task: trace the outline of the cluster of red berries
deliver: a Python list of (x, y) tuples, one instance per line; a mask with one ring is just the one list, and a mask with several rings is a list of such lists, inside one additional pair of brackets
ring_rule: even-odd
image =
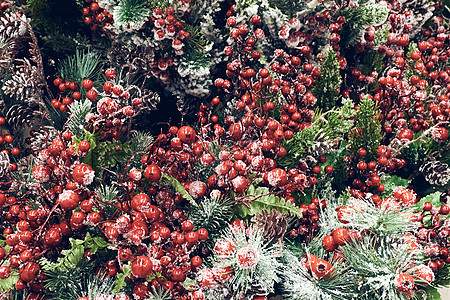
[[(3, 232), (6, 236), (6, 243), (10, 249), (6, 252), (6, 248), (0, 248), (1, 260), (9, 262), (2, 266), (1, 275), (2, 279), (9, 277), (12, 269), (18, 269), (19, 279), (16, 284), (16, 290), (23, 290), (27, 288), (35, 292), (42, 292), (46, 276), (40, 272), (39, 266), (36, 262), (45, 252), (54, 251), (59, 247), (63, 237), (69, 235), (72, 231), (82, 229), (85, 219), (100, 221), (100, 215), (96, 212), (91, 212), (87, 218), (83, 212), (89, 212), (93, 205), (90, 201), (90, 194), (86, 188), (93, 180), (93, 172), (91, 166), (80, 164), (75, 155), (75, 149), (69, 146), (62, 139), (56, 139), (38, 154), (39, 164), (33, 168), (32, 175), (35, 183), (25, 183), (13, 178), (9, 189), (0, 195), (1, 211), (2, 219), (6, 221), (8, 225), (3, 225)], [(26, 203), (36, 197), (41, 200), (41, 208), (33, 209)], [(29, 191), (23, 194), (20, 190), (19, 186), (27, 186)], [(89, 148), (80, 143), (79, 151), (88, 150)], [(80, 205), (81, 211), (72, 211)], [(67, 140), (70, 134), (63, 134)]]
[(88, 24), (90, 28), (93, 32), (99, 29), (108, 29), (113, 21), (113, 16), (105, 9), (101, 7), (97, 1), (90, 0), (86, 0), (86, 2), (89, 6), (83, 8), (84, 21), (87, 26)]
[(425, 256), (431, 258), (427, 265), (434, 271), (443, 267), (444, 267), (444, 263), (450, 263), (448, 236), (450, 235), (450, 222), (446, 219), (450, 212), (450, 207), (444, 203), (439, 207), (434, 206), (431, 202), (424, 202), (422, 209), (419, 213), (418, 219), (421, 223), (421, 227), (416, 235), (419, 242), (425, 245), (424, 250)]
[(74, 82), (68, 82), (70, 81), (63, 82), (62, 78), (56, 78), (52, 83), (57, 87), (59, 91), (57, 99), (52, 99), (51, 103), (54, 108), (59, 110), (62, 112), (68, 112), (70, 105), (76, 100), (81, 100), (82, 95), (78, 90), (78, 84)]
[[(13, 136), (7, 133), (3, 134), (4, 133), (0, 134), (0, 146), (2, 146), (6, 148), (5, 146), (8, 144), (12, 144), (14, 139)], [(9, 149), (4, 149), (1, 151), (5, 151), (6, 154), (10, 154), (9, 153), (13, 156), (17, 156), (20, 154), (20, 150), (17, 148), (13, 148)], [(5, 118), (1, 117), (0, 118), (0, 127), (5, 125), (7, 123), (6, 122)]]
[[(159, 7), (155, 8), (148, 24), (152, 31), (154, 36), (154, 40), (158, 42), (159, 47), (164, 49), (166, 52), (173, 53), (174, 56), (181, 56), (184, 52), (184, 47), (191, 34), (182, 29), (185, 27), (184, 23), (181, 19), (177, 19), (174, 15), (183, 15), (189, 8), (189, 1), (178, 1), (181, 3), (181, 7), (177, 11), (172, 7), (167, 7), (164, 12), (163, 9)], [(156, 57), (152, 65), (151, 73), (155, 78), (159, 79), (162, 83), (167, 84), (171, 81), (169, 72), (170, 68), (174, 68), (174, 58), (167, 55), (167, 53), (160, 57)], [(170, 42), (171, 52), (165, 45), (167, 44), (166, 40)]]
[[(297, 238), (303, 241), (308, 242), (312, 240), (319, 229), (319, 211), (326, 209), (327, 204), (327, 200), (325, 199), (320, 200), (316, 197), (314, 197), (309, 204), (301, 204), (300, 209), (302, 213), (302, 217), (297, 221), (293, 229), (290, 230), (289, 235), (292, 240)], [(286, 199), (289, 200), (289, 198)]]
[(377, 153), (377, 160), (367, 161), (367, 150), (361, 147), (358, 151), (358, 157), (353, 157), (347, 156), (346, 159), (350, 166), (349, 173), (349, 178), (352, 179), (352, 184), (354, 188), (351, 193), (357, 196), (361, 196), (360, 192), (366, 192), (370, 191), (376, 194), (382, 193), (385, 188), (381, 181), (380, 175), (378, 172), (392, 173), (406, 166), (406, 160), (391, 157), (391, 151), (385, 146), (379, 146)]
[[(96, 107), (97, 113), (92, 113), (87, 115), (87, 119), (88, 123), (87, 127), (92, 130), (101, 134), (105, 140), (119, 139), (123, 131), (126, 131), (125, 120), (132, 117), (136, 114), (136, 108), (142, 104), (142, 100), (138, 97), (132, 96), (135, 94), (139, 95), (139, 91), (137, 87), (133, 86), (123, 87), (119, 84), (114, 83), (116, 76), (116, 72), (112, 69), (106, 69), (105, 74), (108, 81), (103, 84), (103, 92), (99, 92), (93, 85), (93, 82), (89, 79), (85, 79), (82, 84), (83, 88), (87, 91), (86, 97), (92, 101), (96, 101), (100, 95), (101, 98), (96, 102)], [(136, 89), (137, 93), (133, 93), (134, 89)]]

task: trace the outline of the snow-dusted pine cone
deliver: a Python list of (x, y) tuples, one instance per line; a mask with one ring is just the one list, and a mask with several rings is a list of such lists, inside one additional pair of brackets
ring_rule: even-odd
[(252, 219), (252, 223), (253, 222), (257, 228), (261, 229), (265, 238), (270, 241), (272, 240), (276, 241), (282, 239), (287, 230), (288, 223), (285, 215), (284, 215), (276, 210), (269, 212), (267, 210), (263, 209), (261, 213), (257, 213)]
[(10, 164), (9, 156), (6, 151), (5, 153), (4, 151), (0, 152), (0, 178), (4, 176), (8, 173)]
[(32, 65), (30, 61), (26, 59), (22, 59), (23, 64), (16, 67), (12, 73), (11, 78), (6, 81), (2, 89), (3, 89), (5, 94), (18, 100), (29, 102), (35, 102), (37, 103), (42, 102), (42, 90), (39, 83), (39, 71), (37, 67)]
[(113, 67), (122, 67), (124, 66), (129, 67), (131, 73), (142, 72), (150, 76), (151, 72), (152, 64), (154, 61), (154, 53), (151, 47), (143, 46), (138, 46), (131, 48), (125, 44), (120, 42), (117, 42), (112, 45), (108, 54), (108, 59), (112, 64)]
[(31, 147), (32, 151), (36, 153), (45, 148), (48, 146), (47, 143), (51, 143), (54, 139), (59, 138), (57, 131), (54, 127), (50, 126), (45, 126), (39, 130), (35, 132), (31, 138)]
[(19, 14), (16, 12), (11, 11), (7, 11), (0, 19), (0, 34), (9, 38), (17, 38), (25, 35), (27, 31), (27, 27), (26, 23), (29, 21), (24, 14)]
[(420, 166), (419, 171), (422, 172), (428, 182), (432, 184), (443, 186), (447, 184), (450, 180), (450, 169), (448, 165), (437, 160), (431, 159), (426, 161)]
[(38, 112), (39, 106), (35, 103), (31, 103), (28, 105), (23, 103), (21, 104), (15, 104), (9, 108), (6, 114), (6, 118), (9, 124), (13, 127), (15, 131), (19, 131), (26, 125), (31, 127), (34, 117)]

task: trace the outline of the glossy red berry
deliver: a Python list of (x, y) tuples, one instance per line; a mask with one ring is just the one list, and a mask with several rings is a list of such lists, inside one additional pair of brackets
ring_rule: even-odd
[(93, 88), (93, 84), (92, 80), (88, 79), (84, 79), (86, 80), (83, 80), (82, 85), (83, 89), (87, 90), (87, 91), (92, 89)]

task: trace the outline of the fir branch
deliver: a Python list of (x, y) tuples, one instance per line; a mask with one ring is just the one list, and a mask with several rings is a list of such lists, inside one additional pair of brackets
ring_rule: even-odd
[(209, 233), (216, 232), (220, 231), (228, 225), (231, 219), (232, 215), (232, 209), (233, 201), (228, 199), (229, 200), (222, 200), (218, 198), (204, 198), (198, 205), (191, 208), (191, 213), (189, 219), (193, 222), (197, 229), (201, 227), (207, 229)]
[(130, 146), (130, 150), (134, 153), (143, 151), (147, 151), (150, 145), (153, 143), (154, 139), (150, 132), (146, 132), (136, 131), (132, 133)]
[(359, 288), (362, 295), (361, 299), (407, 299), (407, 296), (399, 291), (394, 284), (394, 279), (397, 274), (404, 272), (412, 272), (411, 263), (421, 250), (409, 250), (409, 245), (402, 243), (397, 239), (390, 237), (371, 237), (365, 236), (361, 242), (356, 242), (348, 243), (341, 248), (349, 264), (358, 274), (361, 280)]
[[(324, 235), (329, 234), (335, 229), (343, 226), (361, 231), (365, 230), (379, 236), (390, 236), (406, 232), (414, 232), (419, 227), (419, 222), (410, 222), (415, 208), (400, 208), (396, 210), (388, 208), (389, 203), (385, 203), (379, 208), (373, 204), (372, 200), (358, 199), (346, 196), (340, 196), (337, 200), (330, 203), (326, 210), (321, 213), (319, 221), (321, 225), (321, 230)], [(345, 207), (347, 213), (342, 217), (349, 223), (343, 224), (337, 217), (337, 211), (339, 207)]]
[(148, 6), (149, 1), (145, 0), (121, 0), (117, 6), (114, 10), (114, 21), (126, 27), (130, 27), (134, 29), (138, 29), (144, 24), (146, 20), (150, 15), (150, 10)]
[(343, 264), (335, 263), (333, 267), (335, 268), (335, 273), (325, 278), (320, 279), (312, 276), (304, 266), (302, 266), (296, 255), (294, 255), (289, 251), (285, 251), (282, 260), (283, 264), (282, 281), (282, 285), (283, 293), (286, 299), (301, 300), (339, 300), (356, 299), (357, 295), (357, 278), (355, 273), (349, 270), (349, 268)]
[(118, 203), (117, 197), (120, 196), (119, 191), (116, 186), (112, 185), (100, 184), (95, 190), (95, 194), (96, 192), (97, 196), (105, 210), (108, 215), (112, 215), (116, 210), (117, 209), (113, 206)]
[[(226, 267), (231, 266), (234, 272), (230, 281), (225, 286), (230, 290), (232, 295), (246, 295), (246, 299), (252, 299), (253, 296), (251, 292), (252, 287), (257, 286), (266, 295), (274, 291), (274, 284), (280, 280), (278, 272), (281, 267), (280, 263), (277, 259), (281, 253), (281, 246), (278, 244), (270, 244), (264, 238), (261, 231), (253, 227), (233, 228), (229, 227), (223, 236), (223, 238), (233, 243), (236, 251), (230, 256), (225, 257), (219, 256), (215, 257), (215, 265), (219, 267)], [(240, 266), (236, 254), (243, 248), (252, 249), (256, 254), (254, 258), (256, 264), (250, 268)]]
[(337, 60), (337, 56), (335, 51), (331, 47), (325, 52), (325, 57), (322, 64), (320, 68), (321, 73), (320, 77), (316, 81), (314, 87), (313, 94), (317, 99), (317, 103), (318, 107), (328, 110), (334, 107), (339, 99), (340, 94), (339, 92), (339, 88), (342, 82), (340, 74), (340, 66)]
[(378, 148), (382, 139), (381, 124), (378, 119), (378, 108), (373, 100), (367, 97), (367, 98), (361, 101), (357, 112), (357, 116), (355, 124), (355, 128), (353, 128), (349, 134), (349, 142), (350, 150), (353, 155), (357, 155), (357, 151), (361, 148), (364, 148), (367, 152), (365, 159), (368, 161), (376, 159)]
[(58, 71), (59, 76), (65, 80), (68, 80), (80, 83), (85, 79), (88, 78), (93, 80), (98, 77), (100, 70), (100, 60), (99, 56), (92, 53), (88, 51), (81, 51), (77, 50), (74, 56), (69, 57), (61, 62), (59, 66)]
[(348, 47), (355, 43), (362, 35), (363, 31), (367, 28), (371, 26), (377, 26), (383, 24), (386, 20), (388, 16), (388, 9), (379, 5), (375, 3), (376, 2), (372, 0), (361, 4), (356, 7), (349, 7), (343, 11), (343, 15), (346, 19), (341, 35), (341, 43), (345, 46), (343, 47)]
[(91, 101), (87, 99), (83, 101), (76, 101), (69, 107), (70, 111), (70, 118), (68, 122), (68, 127), (71, 132), (75, 135), (83, 139), (84, 135), (84, 129), (86, 122), (86, 116), (92, 112)]
[[(283, 141), (283, 146), (287, 152), (286, 156), (277, 160), (277, 163), (282, 166), (291, 166), (295, 164), (307, 153), (324, 152), (317, 155), (319, 155), (331, 152), (333, 150), (327, 149), (336, 146), (332, 139), (336, 140), (342, 138), (354, 124), (353, 118), (356, 112), (353, 110), (354, 102), (347, 98), (342, 100), (342, 106), (338, 109), (333, 109), (323, 113), (318, 108), (315, 112), (311, 126), (295, 133), (292, 139)], [(317, 149), (321, 147), (325, 149)]]

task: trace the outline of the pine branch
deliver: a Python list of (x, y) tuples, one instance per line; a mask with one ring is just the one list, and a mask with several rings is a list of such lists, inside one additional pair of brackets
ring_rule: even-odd
[(84, 79), (88, 78), (93, 80), (98, 77), (100, 70), (100, 60), (99, 56), (87, 51), (81, 51), (77, 50), (74, 56), (69, 57), (61, 62), (58, 71), (58, 75), (65, 80), (69, 80), (80, 84)]
[(233, 201), (229, 200), (223, 200), (216, 198), (204, 198), (198, 205), (191, 208), (191, 213), (189, 219), (193, 222), (197, 229), (199, 228), (203, 228), (207, 229), (210, 233), (219, 231), (226, 227), (231, 219), (232, 215), (232, 209)]
[(340, 74), (340, 66), (337, 60), (337, 56), (335, 51), (331, 47), (325, 52), (325, 57), (322, 64), (320, 68), (321, 73), (320, 77), (316, 81), (314, 87), (313, 93), (317, 100), (317, 106), (325, 110), (329, 110), (335, 106), (340, 97), (339, 88), (342, 82)]
[(84, 134), (83, 130), (85, 126), (86, 122), (86, 116), (92, 112), (91, 101), (87, 99), (83, 101), (76, 101), (69, 107), (70, 111), (70, 118), (68, 122), (68, 127), (71, 132), (76, 136), (83, 138)]
[(382, 138), (381, 125), (378, 119), (377, 108), (376, 104), (368, 97), (361, 101), (357, 112), (357, 116), (354, 130), (353, 128), (349, 135), (349, 143), (351, 151), (355, 156), (360, 148), (364, 148), (367, 152), (365, 159), (368, 161), (376, 159), (379, 146)]

